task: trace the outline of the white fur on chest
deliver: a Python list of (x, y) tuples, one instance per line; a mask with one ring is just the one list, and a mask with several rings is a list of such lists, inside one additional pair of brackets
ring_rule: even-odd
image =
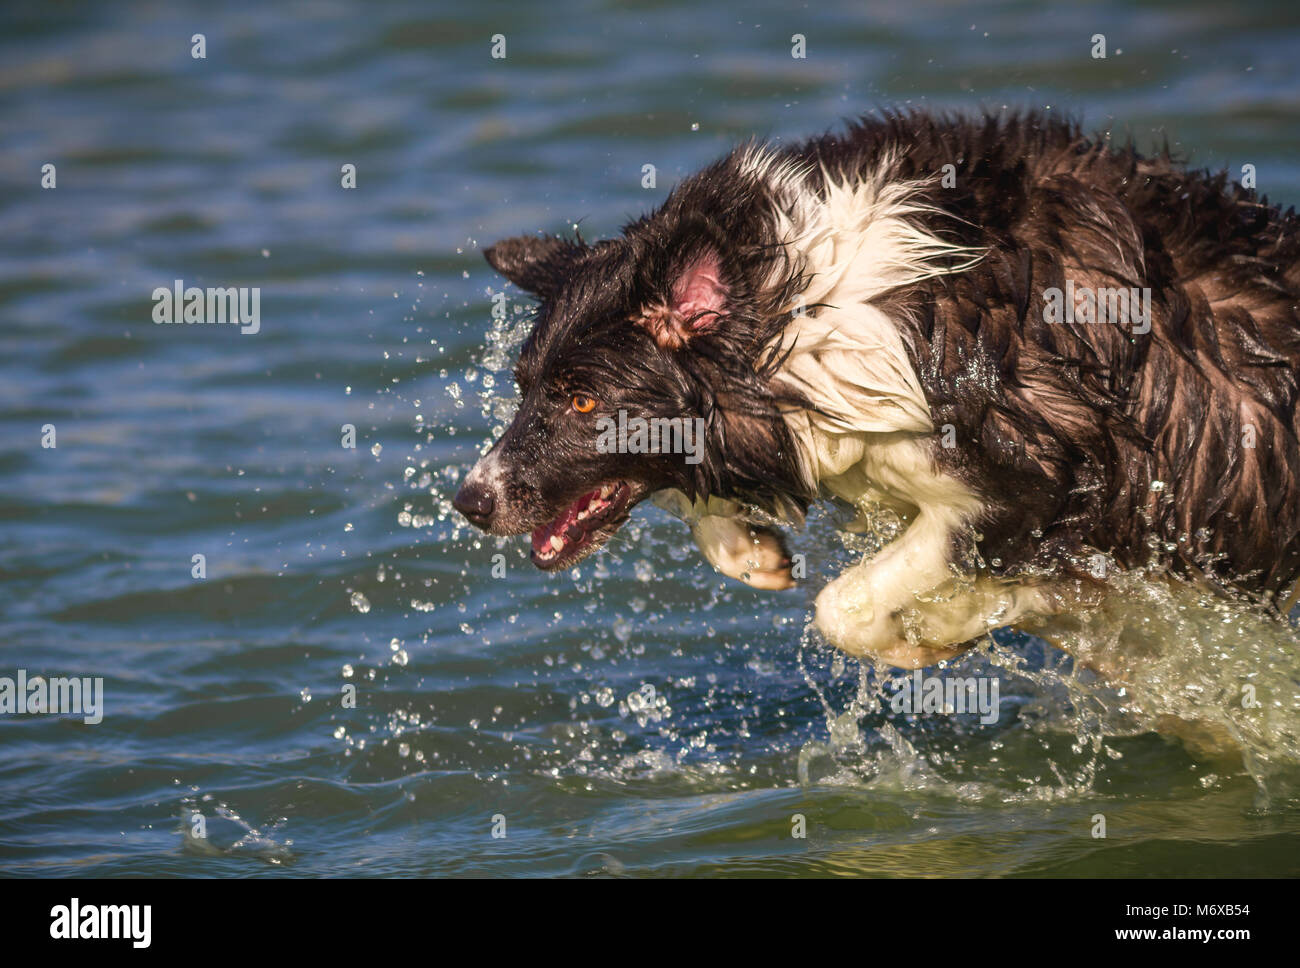
[(779, 236), (809, 283), (790, 308), (796, 315), (778, 340), (789, 352), (777, 377), (814, 405), (786, 416), (808, 484), (821, 485), (854, 504), (874, 489), (919, 508), (949, 506), (957, 518), (979, 508), (970, 491), (936, 469), (927, 441), (934, 430), (930, 410), (899, 325), (872, 301), (893, 290), (943, 274), (961, 271), (979, 260), (981, 253), (940, 240), (919, 226), (915, 217), (930, 210), (917, 196), (923, 184), (892, 179), (893, 160), (885, 156), (867, 176), (850, 178), (842, 173), (823, 172), (826, 189), (821, 195), (807, 186), (808, 172), (756, 148), (743, 159), (742, 168), (766, 181), (777, 200), (775, 215)]
[(905, 667), (926, 665), (958, 653), (969, 640), (1047, 606), (1041, 588), (962, 574), (952, 564), (954, 544), (981, 513), (982, 501), (970, 488), (938, 467), (933, 452), (934, 423), (900, 325), (872, 301), (894, 289), (970, 267), (981, 253), (955, 246), (927, 233), (915, 220), (927, 208), (916, 197), (922, 185), (890, 179), (891, 159), (883, 158), (873, 174), (856, 180), (826, 172), (824, 198), (805, 186), (806, 172), (756, 151), (744, 163), (768, 182), (778, 199), (776, 217), (781, 238), (809, 283), (790, 310), (796, 314), (778, 341), (789, 353), (777, 376), (813, 405), (786, 415), (807, 485), (824, 488), (865, 513), (871, 504), (883, 503), (900, 510), (908, 523), (904, 533), (871, 559), (852, 566), (823, 589), (816, 601), (816, 623), (828, 640), (844, 650)]

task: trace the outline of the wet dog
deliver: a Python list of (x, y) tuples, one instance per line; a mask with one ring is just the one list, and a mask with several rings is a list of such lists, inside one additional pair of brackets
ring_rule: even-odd
[(485, 250), (492, 267), (538, 300), (536, 320), (515, 368), (521, 405), (513, 422), (463, 482), (454, 504), (473, 524), (495, 535), (532, 533), (532, 562), (546, 571), (567, 568), (600, 547), (647, 497), (686, 520), (705, 558), (723, 573), (763, 589), (789, 588), (794, 578), (776, 522), (796, 524), (819, 496), (848, 503), (864, 524), (884, 509), (906, 525), (880, 553), (847, 568), (816, 595), (815, 623), (830, 642), (848, 652), (909, 669), (951, 657), (988, 631), (1086, 608), (1112, 569), (1157, 563), (1278, 610), (1300, 574), (1300, 440), (1296, 437), (1300, 355), (1300, 220), (1227, 179), (1083, 136), (1076, 125), (1035, 115), (948, 119), (908, 113), (861, 120), (844, 132), (786, 148), (750, 143), (679, 184), (659, 209), (602, 242), (523, 235)]

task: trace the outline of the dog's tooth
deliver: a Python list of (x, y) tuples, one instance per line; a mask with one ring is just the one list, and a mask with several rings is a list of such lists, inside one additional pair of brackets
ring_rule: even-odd
[(564, 541), (558, 535), (552, 535), (549, 540), (550, 546), (557, 552), (561, 551), (565, 545)]

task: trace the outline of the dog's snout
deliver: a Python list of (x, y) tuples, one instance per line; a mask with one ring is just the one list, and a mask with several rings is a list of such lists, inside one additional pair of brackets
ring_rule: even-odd
[(459, 490), (453, 500), (453, 507), (478, 527), (487, 527), (495, 509), (495, 498), (491, 491), (479, 482), (467, 481)]

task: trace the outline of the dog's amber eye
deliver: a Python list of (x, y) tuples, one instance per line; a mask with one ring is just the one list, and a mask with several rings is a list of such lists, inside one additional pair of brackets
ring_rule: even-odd
[(575, 410), (581, 413), (589, 413), (595, 408), (596, 402), (594, 398), (583, 395), (575, 395), (572, 399), (572, 405)]

